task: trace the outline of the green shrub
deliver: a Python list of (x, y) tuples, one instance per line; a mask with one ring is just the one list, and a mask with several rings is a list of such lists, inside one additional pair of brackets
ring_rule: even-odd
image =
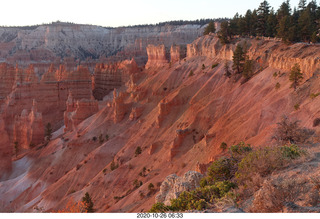
[(312, 93), (311, 92), (310, 97), (312, 100), (318, 96), (320, 95), (320, 93)]
[(213, 69), (219, 65), (219, 63), (216, 63), (212, 65), (211, 68)]
[(271, 173), (278, 168), (282, 167), (283, 165), (283, 158), (281, 152), (278, 147), (272, 148), (270, 148), (266, 147), (268, 148), (263, 148), (255, 150), (250, 152), (242, 159), (238, 165), (238, 169), (235, 175), (236, 175), (237, 181), (242, 184), (244, 183), (244, 185), (246, 180), (252, 180), (252, 176), (259, 175), (263, 177), (270, 174)]
[(105, 137), (106, 141), (110, 140), (109, 139), (109, 137), (108, 133)]
[(137, 178), (135, 181), (134, 179), (133, 186), (136, 188), (138, 188), (143, 185), (142, 181), (138, 181)]
[(275, 86), (276, 91), (277, 90), (280, 89), (281, 86), (279, 82), (277, 82)]
[(296, 110), (300, 109), (300, 104), (295, 104), (294, 107), (295, 111)]
[(148, 190), (151, 192), (154, 191), (155, 188), (153, 184), (151, 182), (148, 186)]
[(230, 152), (232, 156), (242, 155), (251, 151), (252, 151), (252, 148), (250, 144), (247, 144), (247, 146), (244, 142), (240, 142), (240, 143), (236, 145), (232, 145), (229, 149)]
[(220, 147), (223, 151), (227, 149), (227, 144), (224, 142), (222, 142), (220, 146)]
[(202, 187), (189, 192), (185, 191), (180, 194), (178, 198), (174, 199), (171, 200), (171, 207), (169, 207), (175, 211), (197, 210), (202, 210), (207, 208), (211, 206), (215, 201), (216, 200), (221, 198), (225, 196), (230, 193), (231, 189), (235, 188), (237, 186), (233, 183), (228, 181), (221, 181), (223, 182), (218, 182), (213, 185)]
[(209, 183), (206, 177), (205, 177), (201, 179), (199, 185), (200, 183), (200, 187), (204, 187), (208, 185), (209, 185)]
[(156, 203), (151, 207), (151, 209), (149, 211), (149, 213), (164, 213), (168, 211), (172, 210), (171, 207), (172, 206), (167, 206), (163, 203), (160, 202)]
[(111, 163), (110, 167), (111, 171), (112, 171), (118, 168), (120, 166), (114, 162), (114, 159)]
[(288, 146), (286, 145), (285, 145), (281, 147), (280, 146), (281, 153), (282, 151), (282, 156), (287, 159), (295, 159), (299, 157), (304, 154), (305, 154), (305, 151), (301, 149), (296, 145), (294, 144), (292, 144)]
[(139, 156), (138, 155), (142, 153), (142, 150), (140, 146), (138, 146), (135, 151), (135, 157)]
[(278, 73), (276, 72), (275, 73), (274, 71), (273, 76), (275, 79), (278, 75)]
[(191, 70), (188, 76), (189, 77), (193, 76), (194, 74), (193, 70)]
[(204, 64), (202, 64), (202, 70), (204, 70), (206, 68)]
[(217, 181), (222, 181), (231, 179), (233, 177), (232, 173), (233, 165), (234, 165), (233, 160), (229, 159), (231, 158), (222, 157), (216, 161), (215, 160), (209, 168), (208, 167), (207, 176), (207, 182), (208, 184), (212, 184)]
[(97, 139), (97, 137), (95, 135), (93, 138), (92, 136), (92, 141), (94, 141), (94, 143)]

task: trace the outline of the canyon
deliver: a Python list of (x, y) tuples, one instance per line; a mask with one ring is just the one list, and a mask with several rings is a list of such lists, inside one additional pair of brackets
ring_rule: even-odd
[[(107, 42), (96, 50), (95, 57), (114, 55), (117, 50), (122, 49), (122, 56), (95, 63), (91, 61), (80, 63), (74, 60), (85, 58), (80, 47), (88, 53), (90, 43), (71, 39), (68, 50), (59, 46), (60, 40), (74, 31), (90, 27), (57, 25), (53, 27), (41, 26), (33, 30), (17, 31), (6, 35), (3, 31), (1, 47), (9, 47), (14, 51), (25, 49), (41, 53), (41, 57), (48, 57), (46, 67), (36, 68), (37, 64), (19, 65), (20, 51), (12, 55), (1, 51), (1, 57), (7, 61), (0, 65), (0, 102), (1, 106), (0, 129), (1, 170), (0, 181), (0, 212), (54, 212), (64, 209), (70, 200), (79, 201), (86, 192), (90, 193), (96, 212), (147, 212), (157, 200), (168, 202), (171, 197), (176, 197), (176, 192), (197, 187), (199, 179), (211, 163), (227, 153), (219, 147), (223, 141), (229, 146), (244, 141), (256, 147), (276, 145), (272, 137), (277, 124), (284, 115), (301, 120), (301, 126), (314, 130), (317, 136), (320, 128), (314, 125), (315, 119), (320, 118), (319, 98), (310, 99), (310, 94), (318, 93), (320, 63), (319, 58), (320, 46), (301, 43), (288, 45), (273, 39), (240, 38), (227, 45), (222, 45), (214, 34), (199, 37), (200, 27), (184, 26), (171, 29), (167, 27), (132, 28), (111, 30), (103, 29), (103, 35), (86, 36), (93, 41)], [(254, 76), (246, 81), (237, 75), (230, 78), (225, 76), (225, 63), (231, 68), (233, 55), (237, 44), (247, 45), (249, 58), (255, 62)], [(299, 64), (304, 77), (301, 84), (295, 92), (290, 86), (289, 73), (295, 63)], [(45, 127), (49, 122), (53, 129), (51, 139), (45, 141)], [(71, 61), (66, 59), (64, 63), (55, 62), (56, 57), (62, 57), (75, 56)], [(151, 182), (155, 187), (155, 192), (150, 192), (148, 188)], [(319, 174), (315, 168), (307, 174)], [(320, 147), (316, 139), (313, 147)], [(138, 40), (136, 31), (143, 36)], [(14, 151), (16, 141), (19, 151)], [(49, 55), (44, 56), (44, 47)], [(140, 146), (141, 153), (135, 153)], [(91, 35), (96, 33), (90, 28)], [(276, 84), (282, 85), (276, 90)], [(23, 60), (33, 60), (28, 57)], [(298, 103), (299, 109), (294, 108)]]

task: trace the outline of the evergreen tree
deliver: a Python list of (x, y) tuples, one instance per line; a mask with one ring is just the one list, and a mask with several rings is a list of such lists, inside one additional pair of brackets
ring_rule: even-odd
[(244, 65), (245, 59), (245, 54), (243, 50), (243, 47), (239, 44), (238, 44), (234, 52), (233, 59), (233, 70), (235, 70), (237, 74), (238, 73), (242, 73)]
[(239, 19), (239, 15), (237, 12), (231, 21), (230, 19), (229, 25), (230, 35), (237, 35), (241, 34), (239, 32), (239, 27), (238, 25), (239, 21), (240, 17)]
[(289, 1), (288, 0), (284, 2), (283, 2), (277, 12), (277, 18), (280, 23), (280, 21), (281, 19), (286, 16), (290, 16), (291, 14), (291, 9)]
[(306, 8), (306, 0), (300, 0), (298, 6), (299, 11), (304, 11)]
[(255, 30), (257, 30), (257, 26), (258, 20), (257, 10), (253, 10), (252, 15), (252, 22), (251, 29), (252, 27), (251, 31), (251, 35), (255, 36), (257, 35), (257, 31)]
[(246, 25), (245, 30), (244, 32), (246, 33), (244, 34), (249, 36), (252, 35), (252, 31), (253, 19), (252, 11), (251, 10), (247, 10), (246, 14), (244, 18), (244, 20)]
[(269, 3), (265, 0), (262, 2), (261, 2), (259, 7), (257, 11), (258, 19), (257, 24), (257, 28), (256, 30), (258, 35), (263, 36), (267, 35), (266, 34), (266, 30), (268, 17), (270, 13), (270, 8)]
[(266, 35), (266, 36), (271, 37), (275, 37), (276, 35), (276, 29), (278, 24), (277, 19), (277, 18), (273, 9), (272, 7), (272, 10), (271, 10), (267, 20)]
[(223, 45), (226, 44), (230, 43), (230, 31), (228, 21), (225, 21), (221, 23), (220, 31), (218, 32), (218, 36), (220, 40), (220, 41)]
[(229, 68), (228, 61), (225, 61), (224, 67), (225, 73), (224, 75), (229, 78), (231, 77), (231, 71), (230, 73)]
[(311, 36), (313, 32), (313, 30), (312, 19), (310, 10), (307, 9), (303, 11), (302, 12), (298, 20), (298, 26), (299, 30), (300, 38), (301, 39), (306, 42), (309, 41), (310, 41)]
[(210, 33), (215, 33), (216, 30), (215, 25), (215, 24), (212, 20), (205, 29), (203, 34), (206, 35), (208, 35)]
[(251, 78), (253, 76), (254, 72), (253, 70), (255, 69), (253, 69), (254, 65), (253, 67), (254, 63), (253, 60), (251, 60), (247, 58), (245, 61), (244, 65), (244, 69), (242, 73), (242, 76), (247, 80)]
[(93, 205), (94, 207), (94, 205), (88, 192), (86, 192), (84, 198), (83, 196), (82, 201), (84, 205), (85, 209), (87, 213), (91, 213), (94, 212)]
[(303, 78), (303, 74), (301, 72), (299, 64), (296, 63), (292, 68), (289, 76), (289, 80), (292, 82), (291, 87), (293, 87), (295, 91), (297, 87), (297, 85), (298, 87), (301, 82)]

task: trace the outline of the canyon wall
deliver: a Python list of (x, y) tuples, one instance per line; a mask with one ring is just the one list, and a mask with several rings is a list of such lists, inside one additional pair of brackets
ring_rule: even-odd
[(64, 113), (64, 123), (65, 127), (64, 132), (75, 130), (78, 125), (87, 118), (96, 113), (99, 111), (98, 102), (93, 97), (90, 99), (83, 99), (75, 101), (73, 98), (72, 92), (70, 90), (68, 98), (66, 102), (66, 110)]
[[(263, 64), (262, 68), (268, 66), (278, 69), (290, 71), (296, 62), (299, 64), (302, 72), (305, 76), (305, 78), (309, 78), (316, 72), (320, 72), (320, 60), (318, 56), (320, 49), (320, 45), (312, 45), (304, 43), (299, 43), (288, 46), (277, 40), (271, 39), (255, 40), (249, 39), (239, 39), (238, 42), (247, 47), (249, 58), (257, 61), (257, 63)], [(233, 52), (235, 49), (236, 45), (232, 44), (225, 45), (221, 45), (218, 38), (211, 36), (207, 36), (196, 39), (193, 43), (187, 45), (187, 58), (202, 56), (214, 59), (227, 60), (232, 60)]]
[(73, 96), (75, 100), (86, 99), (90, 99), (92, 95), (92, 87), (91, 74), (87, 68), (79, 66), (74, 70), (68, 71), (66, 66), (62, 65), (56, 70), (52, 64), (46, 73), (42, 76), (41, 80), (35, 73), (33, 66), (31, 65), (26, 69), (11, 66), (6, 64), (1, 64), (0, 75), (4, 75), (6, 80), (0, 81), (1, 92), (3, 101), (0, 112), (5, 124), (5, 129), (9, 136), (11, 150), (13, 142), (18, 142), (19, 148), (27, 149), (44, 141), (44, 128), (46, 124), (50, 123), (55, 131), (63, 125), (64, 113), (66, 109), (66, 102), (69, 90), (73, 92)]
[[(317, 45), (312, 46), (299, 44), (288, 46), (272, 40), (236, 39), (234, 43), (223, 47), (214, 36), (203, 36), (187, 47), (187, 57), (182, 61), (181, 52), (176, 46), (171, 49), (171, 65), (167, 56), (160, 58), (154, 55), (159, 50), (161, 54), (171, 47), (154, 45), (148, 61), (153, 68), (141, 70), (131, 61), (97, 65), (93, 83), (91, 81), (92, 75), (81, 67), (68, 71), (65, 66), (51, 66), (40, 82), (12, 82), (14, 91), (10, 93), (4, 104), (9, 110), (5, 111), (4, 118), (14, 110), (20, 115), (25, 108), (26, 115), (31, 111), (32, 105), (31, 93), (38, 103), (38, 112), (42, 113), (44, 125), (48, 119), (48, 115), (64, 119), (67, 131), (39, 150), (31, 150), (24, 160), (19, 159), (15, 164), (19, 164), (32, 156), (32, 163), (28, 164), (28, 170), (24, 171), (15, 179), (15, 187), (10, 190), (13, 181), (4, 179), (0, 184), (1, 191), (0, 202), (8, 200), (0, 209), (18, 211), (44, 211), (49, 212), (64, 209), (70, 200), (79, 201), (87, 191), (90, 195), (98, 212), (144, 212), (151, 208), (156, 196), (158, 201), (168, 201), (177, 192), (188, 189), (184, 182), (193, 181), (193, 177), (184, 176), (186, 180), (179, 180), (174, 174), (181, 176), (187, 171), (197, 169), (203, 173), (211, 163), (227, 153), (220, 146), (223, 141), (229, 147), (243, 141), (253, 146), (276, 145), (271, 138), (278, 123), (284, 114), (301, 121), (301, 126), (314, 129), (318, 134), (319, 126), (313, 128), (313, 123), (320, 118), (319, 107), (320, 99), (316, 97), (311, 99), (310, 94), (319, 92), (320, 77), (314, 77), (303, 81), (295, 92), (291, 87), (288, 72), (291, 66), (285, 62), (293, 58), (299, 61), (306, 76), (307, 67), (303, 67), (304, 60), (313, 59), (319, 53)], [(233, 52), (238, 42), (243, 45), (247, 40), (248, 54), (260, 68), (250, 80), (241, 80), (235, 75), (229, 78), (225, 76), (224, 65), (226, 59), (231, 65)], [(109, 98), (100, 103), (100, 110), (95, 114), (97, 102), (91, 99), (91, 87), (96, 88), (101, 87), (101, 98), (109, 92), (113, 86), (119, 86)], [(23, 77), (31, 81), (36, 81), (32, 75), (34, 71), (30, 67)], [(117, 85), (108, 85), (108, 71), (113, 74)], [(50, 106), (52, 111), (40, 109), (41, 101)], [(315, 61), (310, 68), (310, 75), (318, 68)], [(10, 131), (5, 130), (1, 134), (5, 142)], [(77, 98), (84, 98), (87, 94), (86, 100), (82, 106)], [(1, 160), (8, 169), (11, 164), (6, 160)], [(148, 186), (152, 183), (156, 191), (151, 192)], [(80, 78), (77, 88), (72, 83)], [(7, 149), (6, 144), (0, 144), (1, 149)], [(94, 141), (98, 136), (102, 136), (101, 141)], [(280, 76), (274, 77), (274, 72), (280, 72)], [(278, 51), (283, 56), (275, 58)], [(0, 131), (4, 129), (0, 119)], [(295, 104), (299, 104), (300, 108), (295, 110)], [(80, 122), (78, 130), (73, 128)], [(276, 84), (281, 84), (280, 89), (276, 88)], [(18, 97), (19, 89), (23, 98)], [(19, 102), (23, 107), (15, 107)], [(127, 79), (127, 86), (122, 86)], [(69, 87), (73, 88), (71, 96)], [(38, 96), (43, 93), (44, 99)], [(165, 178), (171, 174), (170, 180)], [(303, 51), (301, 46), (307, 46)], [(121, 71), (133, 73), (126, 74)], [(160, 195), (155, 194), (160, 190)]]
[(130, 60), (125, 61), (106, 64), (101, 63), (96, 65), (94, 72), (93, 91), (93, 96), (97, 99), (102, 101), (103, 97), (116, 88), (118, 88), (126, 84), (130, 79), (131, 75), (139, 73), (140, 71), (134, 59)]
[(6, 61), (10, 63), (17, 63), (22, 64), (33, 62), (37, 63), (42, 62), (54, 62), (57, 58), (74, 57), (81, 60), (85, 60), (88, 58), (98, 59), (101, 57), (106, 57), (115, 56), (109, 61), (118, 61), (129, 58), (135, 57), (139, 60), (139, 64), (145, 63), (147, 55), (145, 49), (148, 44), (163, 44), (168, 47), (174, 44), (180, 45), (190, 43), (202, 34), (205, 26), (195, 25), (176, 25), (133, 27), (106, 28), (98, 26), (74, 24), (58, 22), (52, 24), (36, 26), (32, 28), (20, 28), (0, 27), (0, 60)]

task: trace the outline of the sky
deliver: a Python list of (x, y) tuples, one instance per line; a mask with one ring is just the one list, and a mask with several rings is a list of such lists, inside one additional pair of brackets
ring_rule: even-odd
[[(233, 17), (235, 13), (244, 14), (249, 9), (257, 8), (262, 1), (252, 0), (85, 0), (53, 0), (49, 1), (41, 0), (5, 0), (0, 7), (0, 26), (21, 26), (48, 23), (55, 21), (71, 22), (81, 24), (89, 24), (113, 27), (143, 24), (154, 24), (160, 22), (175, 20), (193, 20), (205, 18)], [(271, 6), (277, 10), (284, 0), (268, 0)], [(292, 8), (298, 5), (299, 0), (290, 0)]]

